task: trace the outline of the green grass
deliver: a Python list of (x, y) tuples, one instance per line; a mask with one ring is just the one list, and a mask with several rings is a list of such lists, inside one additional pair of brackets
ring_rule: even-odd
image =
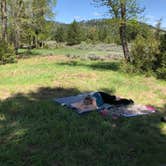
[[(30, 52), (31, 57), (33, 55), (73, 55), (80, 56), (91, 55), (104, 56), (113, 55), (122, 56), (122, 50), (121, 46), (114, 45), (110, 44), (99, 44), (95, 45), (87, 44), (82, 44), (75, 46), (71, 47), (67, 46), (61, 48), (43, 49), (32, 49)], [(20, 49), (19, 52), (21, 54), (28, 54), (26, 49)]]
[[(63, 55), (67, 53), (68, 54), (72, 54), (83, 55), (89, 52), (85, 50), (81, 50), (73, 48), (58, 48), (56, 49), (35, 49), (31, 50), (31, 55)], [(26, 53), (27, 50), (23, 49), (21, 49), (20, 48), (19, 53)]]
[[(36, 56), (25, 59), (21, 59), (15, 64), (11, 64), (0, 66), (0, 147), (0, 165), (4, 166), (33, 165), (52, 166), (56, 165), (61, 166), (88, 166), (96, 165), (101, 166), (136, 166), (138, 165), (145, 166), (149, 165), (154, 166), (166, 165), (165, 151), (166, 153), (166, 125), (160, 122), (160, 118), (165, 108), (166, 88), (166, 82), (158, 80), (152, 77), (149, 78), (142, 75), (131, 75), (123, 72), (120, 68), (120, 62), (116, 61), (92, 61), (72, 60), (68, 59), (64, 56), (58, 56)], [(133, 99), (136, 103), (153, 105), (159, 109), (159, 113), (148, 116), (142, 116), (128, 119), (124, 118), (120, 118), (112, 121), (111, 117), (102, 117), (97, 112), (93, 112), (86, 115), (80, 116), (74, 112), (66, 108), (61, 107), (52, 101), (53, 98), (78, 94), (83, 92), (92, 91), (97, 91), (100, 90), (120, 96)], [(45, 50), (47, 54), (51, 50)]]

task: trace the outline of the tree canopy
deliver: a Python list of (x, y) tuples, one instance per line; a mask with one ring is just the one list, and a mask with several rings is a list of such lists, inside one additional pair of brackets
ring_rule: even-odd
[(108, 8), (109, 13), (114, 20), (115, 21), (118, 23), (119, 27), (119, 33), (121, 41), (122, 46), (123, 48), (124, 56), (127, 62), (130, 62), (131, 60), (128, 47), (127, 40), (126, 28), (127, 20), (136, 19), (137, 19), (137, 16), (144, 10), (140, 8), (137, 2), (139, 1), (135, 0), (93, 0), (93, 1), (101, 6), (107, 6)]

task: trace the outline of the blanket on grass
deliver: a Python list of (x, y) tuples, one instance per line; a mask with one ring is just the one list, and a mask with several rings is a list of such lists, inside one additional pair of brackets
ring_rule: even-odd
[[(101, 96), (96, 92), (92, 92), (90, 93), (85, 93), (74, 96), (71, 96), (62, 98), (54, 99), (54, 101), (73, 110), (75, 110), (78, 114), (82, 114), (94, 111), (98, 110), (96, 111), (100, 112), (102, 115), (106, 116), (110, 115), (111, 116), (115, 115), (118, 116), (131, 117), (135, 116), (148, 114), (156, 112), (155, 108), (151, 106), (139, 105), (132, 103), (126, 105), (124, 104), (116, 105), (103, 102), (105, 100), (102, 100)], [(86, 98), (85, 97), (90, 95), (92, 96), (96, 96), (97, 93), (97, 105), (92, 104), (88, 105), (84, 105), (82, 101)]]
[(62, 98), (54, 99), (54, 101), (62, 105), (63, 106), (65, 106), (76, 111), (78, 114), (82, 114), (93, 111), (97, 110), (98, 108), (93, 105), (83, 106), (81, 108), (81, 103), (84, 99), (87, 96), (91, 94), (92, 93), (85, 93), (81, 94), (78, 94), (80, 95), (66, 97)]

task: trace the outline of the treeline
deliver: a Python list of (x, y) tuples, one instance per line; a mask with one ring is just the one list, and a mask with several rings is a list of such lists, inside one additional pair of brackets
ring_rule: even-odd
[[(119, 32), (118, 25), (114, 20), (108, 19), (100, 19), (96, 20), (92, 20), (79, 22), (73, 21), (74, 22), (68, 25), (62, 24), (58, 24), (56, 29), (52, 37), (52, 40), (56, 40), (58, 42), (65, 42), (69, 45), (79, 44), (83, 41), (90, 43), (102, 42), (107, 43), (114, 43), (121, 44), (119, 36)], [(137, 35), (141, 35), (145, 37), (147, 37), (149, 32), (153, 30), (153, 28), (146, 24), (137, 22), (132, 20), (128, 22), (127, 27), (127, 41), (129, 42), (133, 41), (136, 37)]]
[(56, 1), (54, 0), (40, 0), (40, 2), (35, 0), (27, 0), (29, 1), (21, 0), (2, 0), (0, 1), (1, 5), (1, 36), (1, 40), (5, 41), (11, 44), (13, 44), (16, 51), (20, 46), (25, 44), (31, 46), (37, 47), (41, 47), (44, 41), (48, 38), (50, 31), (50, 29), (52, 29), (53, 24), (47, 20), (53, 17), (54, 15), (52, 8), (54, 6), (55, 6)]
[(50, 35), (50, 30), (53, 26), (52, 22), (51, 22), (46, 21), (48, 20), (54, 16), (54, 14), (52, 8), (55, 6), (56, 0), (40, 0), (40, 2), (36, 0), (0, 0), (0, 20), (1, 26), (0, 31), (1, 35), (0, 40), (0, 64), (5, 64), (9, 62), (11, 62), (10, 63), (15, 61), (15, 56), (18, 52), (18, 49), (24, 46), (29, 47), (27, 48), (38, 47), (42, 47), (44, 42)]

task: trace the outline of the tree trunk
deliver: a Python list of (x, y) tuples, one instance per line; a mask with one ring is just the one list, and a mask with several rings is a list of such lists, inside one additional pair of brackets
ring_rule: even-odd
[(126, 61), (129, 62), (131, 61), (130, 57), (130, 53), (129, 52), (127, 40), (126, 35), (126, 5), (125, 1), (122, 1), (121, 4), (121, 20), (119, 29), (120, 33), (121, 44), (122, 44), (124, 55)]
[(2, 26), (2, 40), (6, 41), (7, 43), (7, 13), (6, 0), (1, 0), (1, 12)]
[(14, 45), (16, 56), (18, 54), (19, 44), (19, 34), (18, 30), (15, 30), (15, 36), (14, 41)]
[(130, 62), (130, 55), (128, 47), (128, 45), (126, 37), (126, 25), (121, 25), (119, 29), (120, 31), (120, 37), (122, 46), (125, 59), (127, 62)]

